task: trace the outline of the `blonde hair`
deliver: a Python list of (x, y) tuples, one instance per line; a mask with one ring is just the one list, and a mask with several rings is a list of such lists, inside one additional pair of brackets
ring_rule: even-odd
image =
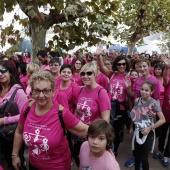
[(84, 70), (89, 69), (93, 72), (96, 77), (97, 75), (97, 68), (95, 64), (93, 63), (88, 63), (86, 64), (81, 68), (80, 73), (81, 75), (81, 72), (84, 72)]
[(32, 89), (33, 89), (33, 86), (34, 82), (39, 81), (49, 81), (51, 84), (51, 88), (54, 92), (55, 86), (55, 81), (53, 76), (49, 71), (43, 70), (44, 71), (41, 70), (37, 72), (36, 72), (31, 75), (30, 82), (29, 82)]
[(38, 72), (40, 69), (40, 68), (37, 64), (33, 63), (29, 63), (28, 65), (27, 63), (27, 67), (26, 71), (27, 69), (27, 74), (29, 74), (31, 76), (34, 72)]

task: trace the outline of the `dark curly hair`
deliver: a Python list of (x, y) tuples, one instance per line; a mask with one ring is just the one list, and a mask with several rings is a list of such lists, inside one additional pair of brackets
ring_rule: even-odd
[(118, 71), (117, 67), (117, 63), (122, 60), (125, 60), (126, 64), (126, 72), (129, 72), (130, 70), (130, 64), (128, 60), (125, 56), (117, 56), (113, 62), (112, 69), (114, 71)]

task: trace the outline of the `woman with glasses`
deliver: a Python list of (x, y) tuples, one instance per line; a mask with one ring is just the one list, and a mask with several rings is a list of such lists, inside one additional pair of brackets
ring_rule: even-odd
[[(110, 100), (108, 96), (107, 92), (103, 87), (96, 83), (96, 81), (97, 69), (95, 65), (91, 63), (87, 63), (89, 64), (86, 64), (81, 68), (80, 75), (82, 79), (84, 86), (80, 90), (77, 103), (77, 110), (76, 114), (79, 119), (84, 123), (88, 125), (93, 121), (97, 119), (101, 119), (101, 118), (107, 121), (109, 121), (110, 115)], [(74, 158), (76, 162), (77, 166), (79, 166), (79, 153), (81, 145), (81, 144), (85, 141), (80, 138), (76, 138), (75, 140), (74, 147)]]
[[(17, 90), (13, 100), (17, 107), (19, 112), (18, 115), (12, 116), (11, 117), (13, 109), (9, 114), (9, 116), (5, 116), (4, 118), (3, 113), (0, 113), (0, 128), (5, 128), (5, 125), (16, 123), (18, 122), (23, 105), (28, 101), (27, 97), (24, 91), (21, 83), (19, 77), (19, 75), (14, 65), (9, 61), (1, 61), (0, 66), (0, 106), (2, 105), (11, 98), (12, 94), (16, 92), (14, 91)], [(11, 156), (13, 144), (13, 139), (10, 140), (12, 141), (7, 140), (1, 136), (0, 137), (0, 147), (1, 151), (3, 148), (4, 155), (8, 165), (9, 169), (13, 169), (12, 165), (12, 161)], [(19, 155), (19, 150), (18, 153)]]
[(83, 86), (83, 83), (81, 78), (79, 74), (82, 67), (85, 63), (85, 61), (81, 59), (76, 59), (75, 61), (74, 68), (74, 72), (72, 77), (72, 81), (76, 83), (80, 86)]
[[(32, 91), (32, 96), (35, 101), (32, 106), (26, 118), (24, 117), (26, 108), (27, 110), (28, 102), (24, 107), (21, 114), (18, 126), (15, 133), (14, 145), (12, 154), (13, 160), (13, 164), (15, 169), (19, 169), (20, 164), (20, 160), (18, 156), (18, 152), (21, 146), (22, 142), (22, 135), (25, 143), (29, 146), (29, 170), (60, 170), (64, 169), (66, 170), (70, 170), (71, 166), (71, 160), (69, 148), (67, 140), (64, 135), (64, 131), (59, 118), (59, 105), (57, 101), (53, 101), (53, 96), (55, 87), (55, 83), (54, 78), (48, 71), (39, 71), (31, 76), (30, 84)], [(67, 108), (62, 111), (62, 116), (65, 126), (67, 130), (74, 134), (82, 137), (86, 137), (87, 129), (88, 126), (84, 124), (75, 117)]]

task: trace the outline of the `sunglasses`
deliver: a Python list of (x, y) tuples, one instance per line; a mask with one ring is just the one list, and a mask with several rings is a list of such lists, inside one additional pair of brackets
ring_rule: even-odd
[(126, 63), (117, 63), (117, 66), (120, 66), (118, 67), (122, 66), (126, 66)]
[(1, 68), (3, 69), (0, 69), (0, 72), (3, 74), (7, 72), (9, 70), (5, 68)]
[(92, 76), (93, 72), (89, 71), (87, 72), (81, 72), (80, 75), (83, 76), (87, 75), (88, 76)]
[(74, 64), (81, 65), (81, 63), (80, 63), (76, 63)]

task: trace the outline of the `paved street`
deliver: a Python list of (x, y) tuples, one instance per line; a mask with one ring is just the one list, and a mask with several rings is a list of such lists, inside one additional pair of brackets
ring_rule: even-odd
[[(130, 168), (126, 168), (124, 165), (124, 164), (127, 159), (127, 158), (131, 156), (131, 149), (130, 151), (131, 145), (131, 139), (127, 132), (125, 132), (124, 141), (121, 143), (118, 156), (117, 158), (118, 164), (119, 162), (120, 168), (122, 170), (134, 170), (134, 166)], [(170, 170), (170, 167), (168, 167), (166, 168), (162, 166), (161, 161), (162, 160), (156, 160), (152, 158), (152, 154), (150, 154), (149, 162), (150, 164), (150, 170)], [(75, 164), (74, 162), (71, 170), (77, 170), (77, 168)], [(26, 150), (25, 155), (25, 157), (28, 158), (28, 153)], [(4, 169), (7, 170), (7, 168)]]

